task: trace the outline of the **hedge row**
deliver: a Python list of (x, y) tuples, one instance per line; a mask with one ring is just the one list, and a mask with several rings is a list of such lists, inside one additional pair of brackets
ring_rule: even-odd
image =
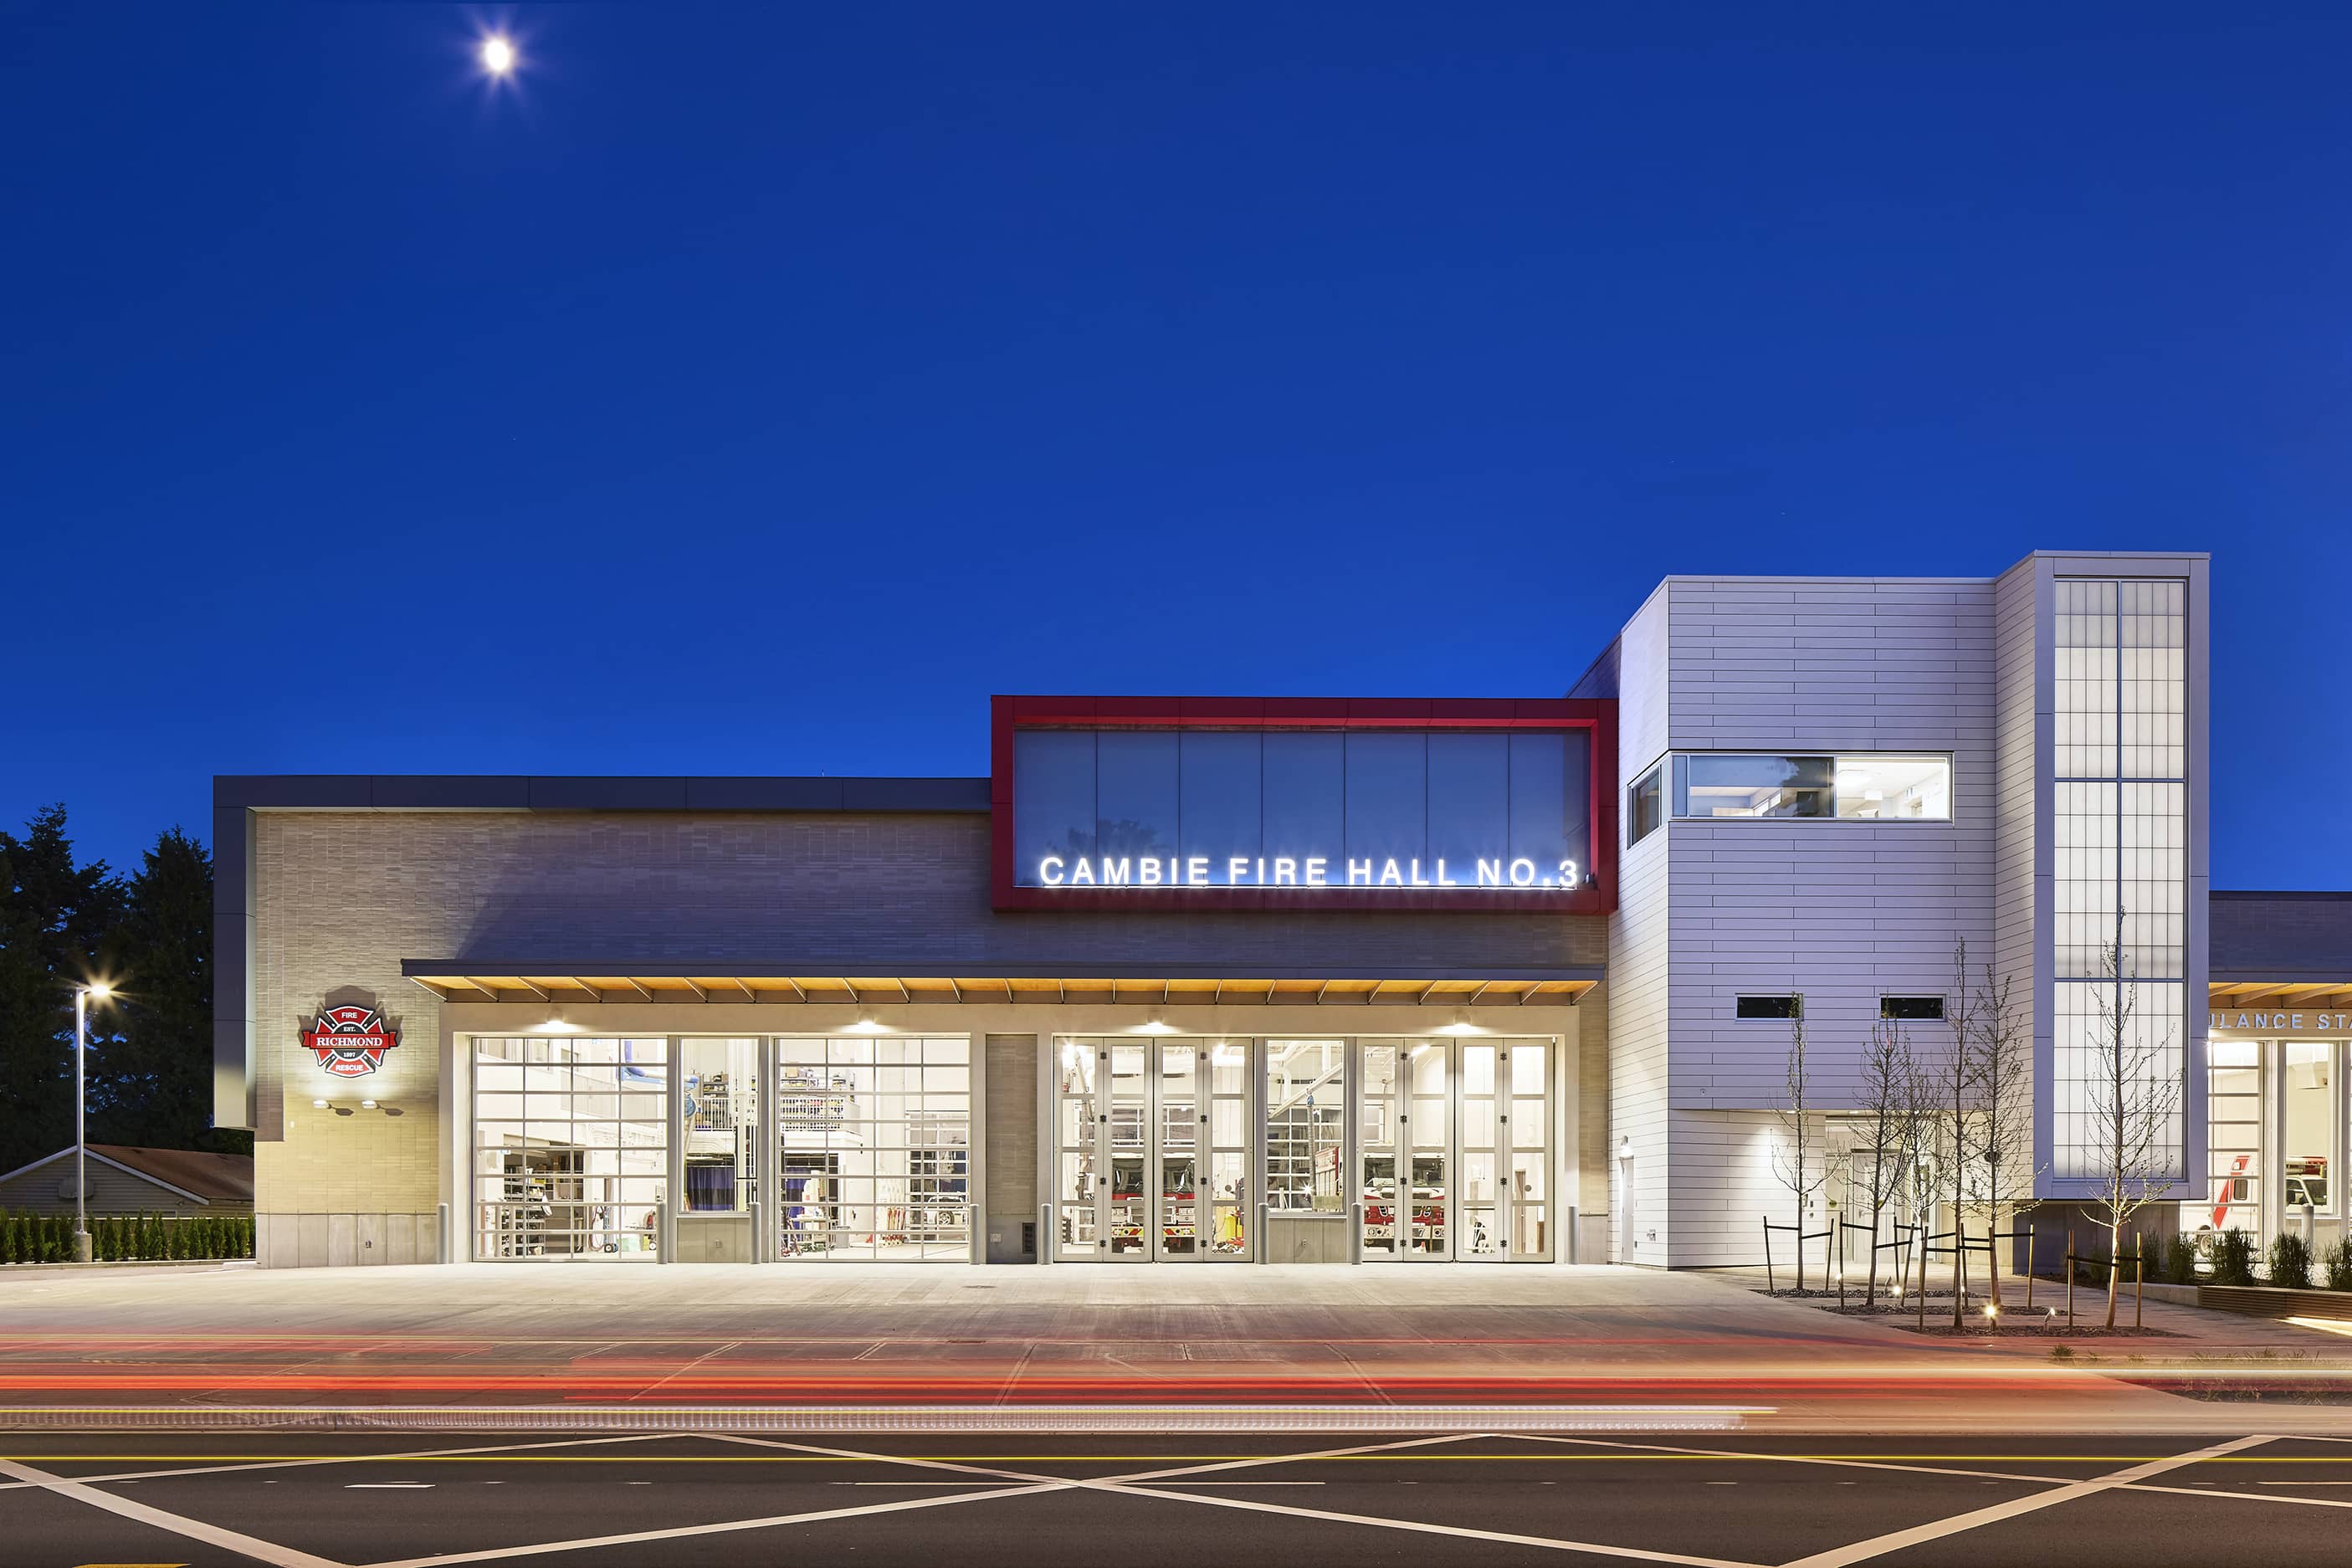
[[(2147, 1279), (2179, 1284), (2208, 1283), (2248, 1287), (2262, 1282), (2286, 1289), (2322, 1289), (2352, 1292), (2352, 1237), (2341, 1238), (2315, 1257), (2311, 1247), (2294, 1232), (2284, 1233), (2273, 1240), (2266, 1255), (2258, 1255), (2253, 1237), (2235, 1226), (2222, 1232), (2173, 1236), (2150, 1247)], [(2263, 1279), (2256, 1277), (2259, 1261)]]
[[(96, 1260), (243, 1258), (253, 1257), (254, 1226), (252, 1216), (233, 1215), (181, 1216), (143, 1215), (90, 1216), (89, 1223)], [(0, 1264), (73, 1261), (73, 1217), (67, 1215), (0, 1214)]]

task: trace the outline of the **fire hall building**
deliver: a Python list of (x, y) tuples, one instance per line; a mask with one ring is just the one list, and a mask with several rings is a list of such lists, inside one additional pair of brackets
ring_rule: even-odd
[(2031, 999), (2035, 1182), (2051, 1200), (2084, 1196), (2092, 1174), (2085, 1116), (2102, 948), (2121, 919), (2143, 1026), (2181, 1092), (2169, 1145), (2180, 1223), (2341, 1225), (2345, 1043), (2352, 1038), (2352, 907), (2320, 896), (2208, 894), (2206, 557), (2047, 552), (1973, 579), (1669, 578), (1562, 691), (1453, 700), (997, 696), (985, 774), (960, 778), (234, 776), (217, 778), (216, 1120), (255, 1130), (258, 1253), (265, 1267), (529, 1260), (761, 1263), (1716, 1265), (1756, 1260), (1759, 1218), (1790, 1204), (1771, 1168), (1792, 1012), (1803, 1013), (1826, 1143), (1835, 1151), (1872, 1026), (1942, 1028), (1959, 942)]

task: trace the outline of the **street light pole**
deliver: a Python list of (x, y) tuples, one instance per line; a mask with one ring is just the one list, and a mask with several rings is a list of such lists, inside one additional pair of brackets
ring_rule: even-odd
[(104, 1000), (111, 992), (104, 984), (92, 984), (76, 989), (76, 1084), (75, 1105), (76, 1134), (76, 1169), (75, 1186), (76, 1217), (73, 1239), (74, 1260), (83, 1264), (93, 1260), (93, 1247), (87, 1223), (86, 1131), (85, 1128), (87, 1026), (87, 1002), (93, 995)]

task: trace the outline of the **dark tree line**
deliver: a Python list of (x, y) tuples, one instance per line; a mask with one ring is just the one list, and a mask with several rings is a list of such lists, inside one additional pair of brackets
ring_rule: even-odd
[(249, 1151), (250, 1135), (211, 1129), (213, 873), (208, 849), (175, 827), (162, 834), (137, 870), (120, 877), (103, 860), (77, 864), (62, 805), (37, 812), (19, 837), (0, 831), (0, 1171), (11, 1170), (72, 1142), (74, 988), (92, 979), (106, 980), (121, 994), (90, 1008), (88, 1128), (91, 1142)]

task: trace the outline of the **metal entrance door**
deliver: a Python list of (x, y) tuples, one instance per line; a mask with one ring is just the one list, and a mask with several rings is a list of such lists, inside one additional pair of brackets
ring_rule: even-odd
[(1458, 1042), (1460, 1228), (1458, 1258), (1471, 1261), (1548, 1260), (1553, 1256), (1549, 1198), (1550, 1048), (1548, 1041)]
[(1055, 1258), (1060, 1260), (1169, 1261), (1247, 1260), (1248, 1047), (1233, 1042), (1066, 1040), (1056, 1046)]

